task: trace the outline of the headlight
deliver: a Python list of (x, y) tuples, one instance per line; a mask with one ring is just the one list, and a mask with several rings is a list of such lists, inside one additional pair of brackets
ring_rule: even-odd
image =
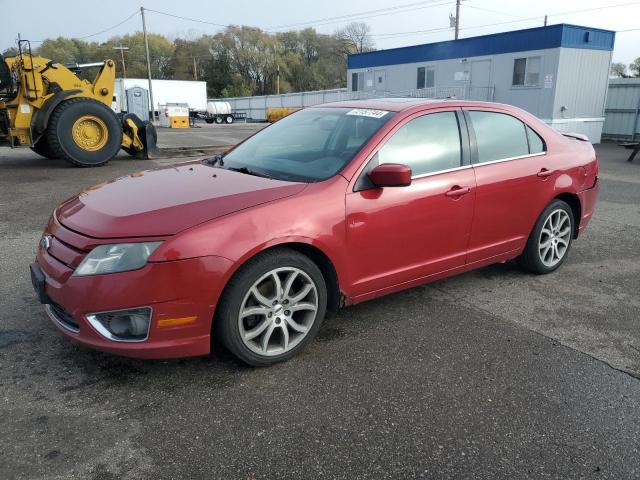
[(162, 242), (146, 242), (142, 243), (131, 243), (104, 245), (99, 246), (93, 249), (84, 259), (76, 269), (73, 275), (80, 276), (104, 274), (120, 272), (139, 269), (145, 265), (149, 257), (153, 252)]

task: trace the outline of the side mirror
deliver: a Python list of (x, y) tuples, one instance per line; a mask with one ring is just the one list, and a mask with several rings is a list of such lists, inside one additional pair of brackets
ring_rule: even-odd
[(400, 164), (382, 164), (374, 168), (368, 175), (373, 184), (377, 187), (399, 187), (411, 185), (412, 177), (412, 172), (410, 167)]

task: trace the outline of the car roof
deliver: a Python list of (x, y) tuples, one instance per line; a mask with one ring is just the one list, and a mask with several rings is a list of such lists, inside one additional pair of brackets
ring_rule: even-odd
[(499, 107), (513, 109), (512, 106), (497, 103), (451, 99), (430, 99), (410, 97), (389, 97), (382, 98), (359, 100), (351, 100), (321, 104), (313, 106), (317, 107), (346, 108), (356, 108), (382, 110), (397, 112), (413, 109), (416, 107), (427, 106), (431, 108), (435, 108), (451, 106), (470, 107)]

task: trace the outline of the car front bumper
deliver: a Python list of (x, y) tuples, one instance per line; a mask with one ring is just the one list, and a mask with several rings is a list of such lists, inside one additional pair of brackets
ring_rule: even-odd
[[(223, 257), (211, 256), (167, 262), (148, 263), (140, 270), (102, 275), (74, 277), (73, 270), (40, 248), (35, 262), (31, 267), (32, 282), (40, 300), (46, 307), (47, 314), (59, 331), (75, 342), (97, 349), (123, 356), (142, 358), (172, 358), (205, 355), (210, 352), (211, 324), (215, 307), (232, 265), (231, 261)], [(92, 326), (86, 316), (92, 313), (112, 311), (141, 307), (152, 307), (152, 317), (147, 339), (139, 342), (116, 341), (107, 338)]]

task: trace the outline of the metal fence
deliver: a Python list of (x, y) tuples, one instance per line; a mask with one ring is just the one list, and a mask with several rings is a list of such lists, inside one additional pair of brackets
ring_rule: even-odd
[(628, 79), (614, 79), (610, 80), (605, 109), (605, 120), (603, 128), (602, 137), (615, 140), (635, 140), (640, 139), (640, 78), (630, 78)]
[(454, 98), (492, 101), (494, 96), (494, 87), (471, 87), (464, 86), (434, 87), (397, 92), (379, 91), (348, 91), (347, 88), (260, 96), (211, 99), (214, 101), (225, 101), (230, 103), (233, 111), (245, 113), (248, 118), (256, 120), (265, 120), (267, 108), (295, 108), (348, 100), (369, 99), (391, 97), (440, 98)]

